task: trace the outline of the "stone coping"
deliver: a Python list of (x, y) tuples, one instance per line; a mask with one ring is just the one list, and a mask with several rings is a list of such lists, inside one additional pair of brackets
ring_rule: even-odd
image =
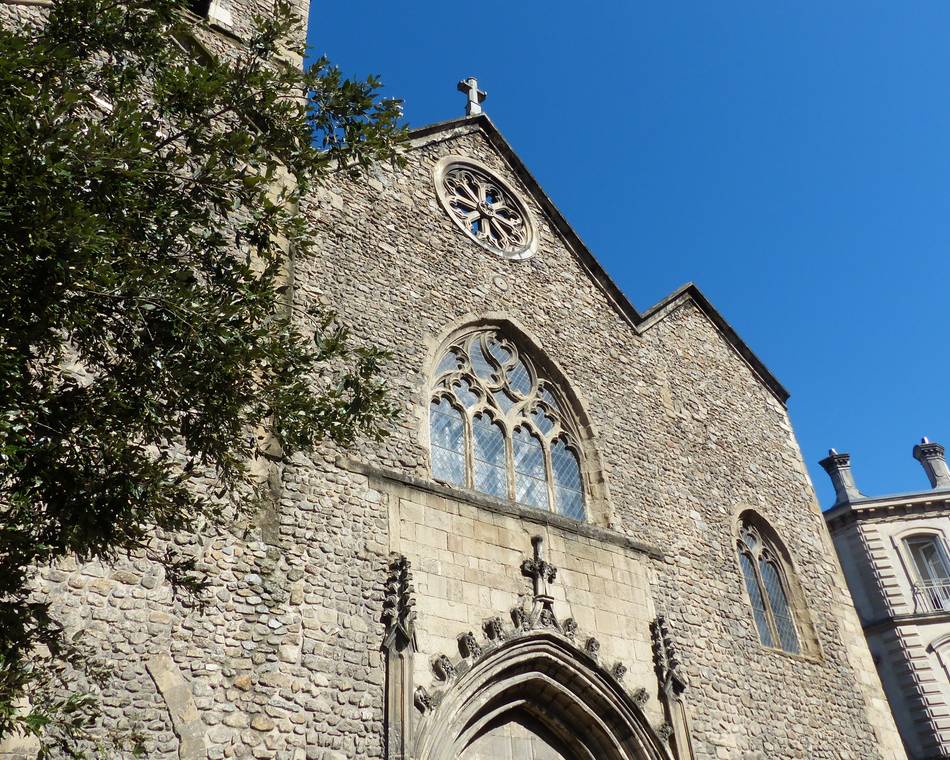
[(339, 457), (335, 463), (343, 469), (375, 479), (397, 484), (436, 495), (448, 499), (464, 502), (487, 511), (555, 528), (601, 542), (611, 544), (646, 555), (653, 559), (664, 560), (665, 556), (661, 550), (651, 545), (640, 542), (614, 530), (573, 520), (551, 512), (547, 512), (491, 497), (475, 491), (457, 488), (422, 479), (391, 469), (369, 464), (347, 457)]
[(822, 516), (832, 531), (850, 523), (862, 521), (886, 521), (890, 519), (934, 512), (943, 512), (950, 511), (950, 493), (945, 489), (919, 493), (899, 494), (880, 497), (868, 497), (838, 504), (824, 512)]

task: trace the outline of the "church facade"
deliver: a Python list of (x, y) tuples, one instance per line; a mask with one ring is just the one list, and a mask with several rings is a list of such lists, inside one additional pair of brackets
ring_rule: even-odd
[[(696, 287), (687, 286), (641, 313), (609, 278), (486, 115), (474, 80), (467, 82), (469, 116), (412, 131), (404, 168), (379, 165), (359, 180), (336, 174), (301, 207), (316, 240), (316, 257), (293, 260), (293, 309), (304, 324), (313, 307), (332, 307), (348, 321), (354, 337), (390, 350), (387, 384), (402, 413), (388, 438), (341, 452), (326, 448), (274, 464), (275, 505), (250, 534), (188, 537), (211, 581), (209, 610), (184, 609), (148, 560), (136, 557), (112, 566), (65, 564), (44, 571), (41, 583), (70, 627), (83, 630), (115, 664), (116, 676), (104, 698), (110, 723), (145, 728), (149, 759), (460, 760), (896, 760), (905, 756), (790, 423), (786, 392)], [(267, 0), (217, 0), (212, 4), (225, 44), (238, 44), (250, 10), (266, 10)], [(6, 4), (8, 21), (27, 7)]]

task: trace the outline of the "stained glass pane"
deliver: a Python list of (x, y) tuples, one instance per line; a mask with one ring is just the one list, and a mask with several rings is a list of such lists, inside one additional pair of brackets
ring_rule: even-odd
[(798, 653), (800, 649), (797, 633), (785, 591), (777, 568), (771, 561), (760, 559), (759, 567), (776, 626), (782, 649), (792, 653)]
[(518, 428), (513, 437), (513, 449), (515, 472), (515, 495), (518, 502), (544, 509), (548, 509), (548, 498), (543, 449), (540, 441), (524, 428)]
[(554, 427), (554, 420), (550, 417), (546, 415), (543, 409), (539, 407), (535, 407), (531, 414), (531, 418), (539, 430), (546, 436)]
[(479, 401), (479, 396), (472, 388), (470, 382), (464, 378), (453, 384), (453, 391), (463, 405), (468, 409)]
[(512, 356), (510, 351), (495, 339), (490, 339), (488, 342), (489, 351), (494, 358), (503, 366)]
[(493, 398), (501, 409), (507, 414), (514, 406), (518, 401), (506, 391), (503, 389), (492, 394)]
[(523, 361), (519, 360), (508, 372), (508, 380), (509, 384), (514, 390), (522, 395), (526, 395), (531, 390), (532, 384), (531, 375)]
[(556, 506), (558, 512), (568, 517), (581, 521), (585, 517), (581, 475), (577, 458), (573, 451), (569, 449), (563, 440), (557, 440), (552, 448), (551, 454)]
[(761, 642), (767, 646), (775, 646), (766, 615), (763, 598), (752, 561), (746, 554), (740, 551), (739, 556), (746, 587), (753, 608), (754, 618)]
[(477, 338), (472, 341), (470, 352), (470, 358), (473, 370), (478, 377), (487, 381), (493, 381), (496, 372), (484, 354), (481, 345), (481, 341)]
[(507, 498), (508, 494), (505, 443), (502, 431), (498, 425), (494, 423), (488, 415), (477, 415), (473, 421), (474, 486), (479, 491), (501, 498)]
[(447, 399), (443, 399), (433, 400), (430, 406), (430, 433), (432, 456), (432, 467), (433, 475), (436, 479), (456, 485), (465, 485), (464, 423), (460, 412)]
[(435, 372), (437, 377), (449, 372), (460, 369), (461, 365), (461, 360), (459, 356), (454, 350), (449, 350), (440, 361)]
[(547, 386), (543, 386), (539, 392), (539, 397), (548, 404), (555, 410), (558, 410), (558, 405), (551, 391)]

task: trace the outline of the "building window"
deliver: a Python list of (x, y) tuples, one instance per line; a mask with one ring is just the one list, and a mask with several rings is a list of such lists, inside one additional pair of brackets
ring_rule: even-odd
[(448, 484), (475, 489), (488, 495), (581, 520), (585, 518), (585, 489), (576, 425), (554, 384), (540, 375), (535, 365), (514, 343), (490, 329), (468, 334), (454, 342), (438, 361), (430, 406), (430, 436), (433, 478)]
[(538, 236), (533, 219), (518, 194), (499, 177), (486, 167), (462, 156), (448, 156), (438, 162), (434, 169), (434, 179), (437, 195), (443, 207), (457, 226), (474, 242), (497, 255), (518, 261), (530, 256), (537, 250)]
[(757, 527), (746, 522), (740, 528), (737, 546), (740, 564), (746, 589), (753, 609), (753, 615), (760, 640), (763, 645), (780, 649), (797, 655), (802, 651), (795, 619), (789, 599), (789, 588), (779, 553), (764, 539)]
[(918, 581), (914, 585), (915, 598), (918, 608), (925, 612), (933, 612), (950, 610), (950, 565), (944, 545), (938, 536), (930, 534), (921, 534), (904, 539), (908, 552), (912, 558)]

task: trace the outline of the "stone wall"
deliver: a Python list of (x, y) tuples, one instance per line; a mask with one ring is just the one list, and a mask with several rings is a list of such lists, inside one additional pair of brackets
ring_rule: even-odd
[(904, 541), (910, 535), (925, 533), (937, 538), (946, 546), (950, 524), (946, 506), (937, 506), (929, 497), (914, 506), (897, 497), (889, 510), (876, 505), (864, 508), (859, 506), (831, 522), (835, 546), (846, 569), (848, 582), (857, 603), (857, 610), (866, 629), (866, 636), (894, 715), (909, 754), (914, 760), (946, 756), (950, 750), (950, 612), (933, 608), (925, 592), (915, 592), (916, 570)]
[[(518, 569), (534, 534), (543, 534), (561, 576), (553, 588), (556, 610), (602, 641), (604, 662), (624, 662), (627, 687), (652, 684), (649, 623), (658, 611), (667, 614), (689, 680), (688, 703), (696, 757), (704, 760), (895, 758), (903, 757), (782, 401), (695, 292), (687, 290), (643, 319), (618, 300), (575, 242), (568, 242), (489, 123), (473, 119), (415, 137), (405, 169), (381, 166), (358, 183), (338, 175), (303, 206), (316, 242), (314, 258), (295, 260), (295, 316), (304, 325), (313, 306), (333, 307), (350, 323), (355, 338), (392, 351), (386, 380), (402, 414), (388, 439), (360, 444), (344, 460), (331, 447), (281, 463), (279, 499), (261, 527), (168, 538), (192, 550), (209, 577), (209, 608), (185, 608), (146, 555), (110, 567), (65, 565), (44, 571), (38, 592), (49, 594), (71, 630), (83, 630), (117, 673), (104, 697), (108, 726), (145, 728), (148, 758), (275, 758), (330, 760), (382, 758), (384, 742), (383, 591), (392, 550), (406, 554), (417, 569), (420, 652), (414, 664), (416, 678), (432, 685), (431, 656), (458, 646), (457, 636), (509, 611), (530, 588)], [(512, 324), (557, 365), (583, 406), (603, 469), (605, 506), (583, 527), (431, 483), (427, 442), (428, 378), (444, 335), (474, 318)], [(735, 553), (735, 516), (752, 507), (774, 526), (792, 556), (820, 646), (816, 657), (798, 657), (763, 648), (758, 642)], [(515, 188), (535, 218), (541, 235), (537, 255), (522, 261), (503, 260), (474, 245), (448, 218), (433, 192), (432, 168), (450, 153), (478, 159)], [(651, 722), (661, 717), (655, 698), (645, 708)]]
[[(427, 479), (428, 465), (424, 434), (428, 371), (441, 337), (452, 327), (479, 316), (509, 319), (521, 327), (563, 369), (591, 419), (606, 473), (611, 511), (604, 519), (619, 532), (660, 547), (666, 555), (653, 593), (656, 606), (666, 608), (682, 640), (693, 687), (692, 706), (700, 757), (790, 757), (901, 756), (901, 750), (835, 558), (783, 404), (762, 383), (697, 305), (686, 297), (637, 329), (590, 277), (585, 262), (564, 243), (517, 174), (473, 123), (417, 140), (405, 171), (379, 170), (363, 187), (343, 180), (338, 188), (318, 194), (304, 212), (311, 217), (322, 258), (297, 262), (297, 305), (331, 304), (351, 319), (356, 333), (394, 352), (391, 385), (405, 412), (399, 428), (384, 444), (359, 450), (360, 459)], [(822, 650), (818, 658), (794, 658), (761, 648), (757, 641), (734, 552), (734, 519), (743, 507), (754, 507), (777, 529), (795, 559)], [(516, 263), (493, 256), (471, 244), (438, 206), (430, 174), (436, 161), (453, 153), (479, 159), (522, 193), (539, 223), (542, 238), (537, 256)]]

